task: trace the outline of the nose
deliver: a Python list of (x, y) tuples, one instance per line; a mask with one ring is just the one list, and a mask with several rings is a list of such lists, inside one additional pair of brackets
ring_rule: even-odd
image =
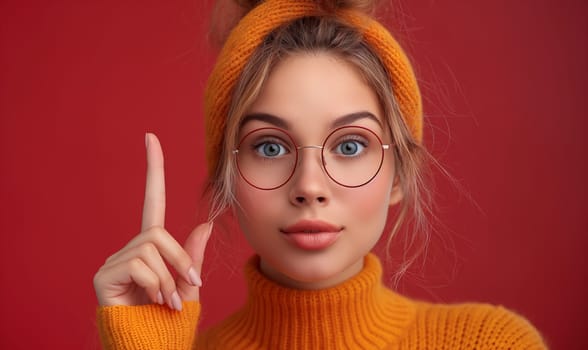
[(308, 205), (325, 205), (328, 203), (330, 196), (328, 182), (328, 177), (323, 167), (321, 154), (322, 146), (304, 146), (299, 148), (299, 159), (292, 180), (291, 178), (290, 200), (295, 206)]

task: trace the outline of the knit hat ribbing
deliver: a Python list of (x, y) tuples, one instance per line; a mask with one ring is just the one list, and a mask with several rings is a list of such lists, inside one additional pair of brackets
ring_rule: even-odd
[[(206, 154), (209, 174), (213, 174), (217, 166), (222, 147), (230, 101), (235, 85), (251, 55), (269, 33), (281, 25), (299, 18), (321, 14), (319, 6), (313, 0), (266, 0), (249, 12), (231, 32), (219, 55), (209, 79), (205, 92), (205, 104)], [(366, 41), (382, 61), (389, 75), (394, 93), (403, 117), (413, 136), (419, 143), (422, 139), (422, 103), (419, 88), (411, 64), (399, 44), (381, 24), (364, 14), (354, 10), (337, 10), (335, 16), (362, 33)]]

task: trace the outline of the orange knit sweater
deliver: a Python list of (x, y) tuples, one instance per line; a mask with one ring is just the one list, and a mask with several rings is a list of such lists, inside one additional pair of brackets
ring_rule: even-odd
[(98, 324), (101, 340), (105, 349), (369, 349), (547, 349), (541, 337), (526, 319), (502, 307), (480, 304), (439, 305), (410, 300), (386, 288), (381, 282), (382, 270), (378, 258), (371, 254), (365, 257), (365, 266), (361, 273), (338, 286), (319, 291), (293, 290), (277, 285), (263, 276), (258, 269), (258, 258), (251, 259), (244, 269), (250, 290), (248, 299), (244, 307), (218, 325), (200, 334), (195, 334), (200, 311), (200, 303), (186, 301), (182, 312), (173, 311), (161, 305), (99, 307), (97, 313)]

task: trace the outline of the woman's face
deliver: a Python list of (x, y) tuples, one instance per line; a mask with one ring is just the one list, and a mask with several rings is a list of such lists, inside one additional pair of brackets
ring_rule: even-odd
[[(389, 206), (401, 200), (400, 186), (395, 185), (395, 172), (392, 148), (384, 151), (383, 163), (378, 175), (365, 185), (354, 188), (340, 186), (328, 176), (321, 162), (321, 150), (317, 148), (301, 148), (293, 176), (283, 186), (270, 190), (256, 188), (239, 176), (236, 183), (236, 198), (239, 204), (235, 209), (241, 227), (248, 241), (261, 259), (261, 271), (272, 279), (287, 286), (308, 289), (326, 288), (338, 284), (359, 272), (363, 266), (363, 258), (377, 242), (383, 231)], [(297, 54), (284, 59), (275, 67), (256, 101), (247, 112), (239, 133), (240, 140), (253, 130), (266, 127), (284, 129), (298, 146), (320, 145), (333, 130), (341, 126), (359, 126), (370, 129), (381, 138), (384, 145), (391, 142), (377, 97), (352, 65), (332, 55), (319, 53), (315, 54)], [(264, 139), (252, 140), (249, 150), (256, 155), (269, 158), (297, 151), (281, 147), (279, 135), (266, 135)], [(365, 146), (352, 135), (324, 153), (335, 152), (337, 156), (355, 155)], [(260, 169), (260, 178), (270, 173)], [(326, 166), (334, 166), (334, 162), (329, 162)]]

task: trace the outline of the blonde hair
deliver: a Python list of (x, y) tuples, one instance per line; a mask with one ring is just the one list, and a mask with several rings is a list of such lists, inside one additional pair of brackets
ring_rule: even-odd
[[(206, 191), (211, 197), (210, 220), (215, 219), (228, 208), (239, 206), (233, 191), (238, 173), (232, 151), (236, 146), (241, 121), (246, 112), (256, 99), (276, 64), (282, 59), (295, 54), (322, 53), (331, 54), (345, 60), (354, 66), (377, 95), (384, 113), (384, 121), (390, 132), (395, 144), (394, 152), (397, 172), (401, 188), (404, 195), (387, 240), (386, 249), (387, 254), (392, 239), (405, 223), (412, 226), (409, 240), (405, 240), (404, 252), (414, 251), (411, 257), (405, 255), (396, 275), (400, 276), (425, 248), (425, 243), (419, 247), (415, 243), (429, 241), (432, 196), (426, 185), (429, 174), (428, 168), (429, 160), (434, 160), (423, 146), (417, 141), (404, 121), (389, 78), (384, 65), (357, 30), (331, 16), (301, 18), (285, 24), (271, 32), (254, 52), (240, 76), (231, 97), (223, 143), (216, 168), (211, 169)], [(356, 6), (360, 9), (373, 9), (373, 2), (355, 1), (351, 6)], [(253, 5), (244, 8), (250, 9)]]

